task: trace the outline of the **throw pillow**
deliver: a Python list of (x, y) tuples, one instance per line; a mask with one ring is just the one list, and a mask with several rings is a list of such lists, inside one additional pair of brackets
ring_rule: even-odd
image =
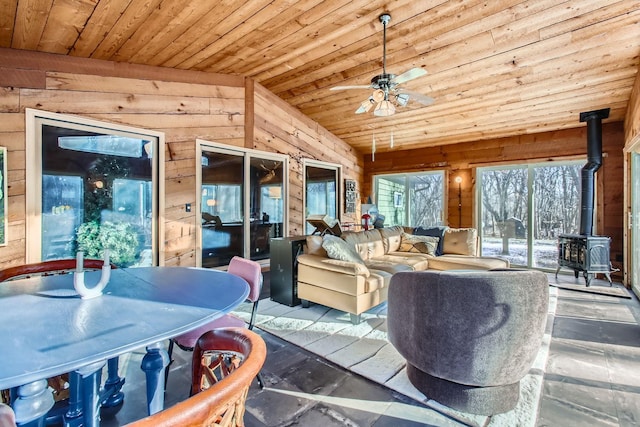
[(323, 237), (318, 235), (310, 235), (306, 237), (306, 244), (305, 253), (308, 254), (316, 255), (324, 257), (327, 257), (327, 253), (322, 246), (323, 241)]
[(445, 233), (443, 249), (445, 253), (450, 254), (466, 255), (477, 256), (477, 230), (473, 228), (448, 228)]
[(446, 226), (438, 226), (436, 227), (426, 228), (422, 227), (418, 227), (413, 230), (413, 235), (429, 236), (438, 237), (439, 239), (435, 254), (436, 256), (440, 256), (444, 254), (443, 248), (444, 242), (444, 237), (445, 231), (449, 228)]
[(362, 264), (364, 264), (363, 260), (353, 247), (339, 237), (331, 235), (324, 235), (322, 246), (326, 252), (328, 257), (334, 259), (351, 262)]
[(431, 236), (419, 236), (402, 232), (402, 236), (399, 251), (403, 252), (424, 253), (430, 255), (434, 255), (438, 244), (439, 238)]

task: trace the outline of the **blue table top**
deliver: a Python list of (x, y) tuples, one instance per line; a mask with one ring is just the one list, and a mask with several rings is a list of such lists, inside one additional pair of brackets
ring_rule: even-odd
[[(230, 311), (245, 300), (249, 291), (248, 283), (240, 277), (216, 270), (182, 267), (147, 267), (114, 270), (102, 296), (84, 300), (79, 297), (73, 287), (73, 274), (39, 277), (0, 283), (0, 389), (6, 389), (75, 370), (92, 363), (99, 362), (184, 333), (217, 318)], [(99, 281), (100, 271), (85, 273), (86, 284), (91, 286)]]

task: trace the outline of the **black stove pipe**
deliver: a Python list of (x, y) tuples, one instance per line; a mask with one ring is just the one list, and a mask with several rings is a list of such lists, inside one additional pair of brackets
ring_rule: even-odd
[(609, 117), (610, 108), (580, 113), (580, 122), (587, 122), (587, 162), (583, 167), (581, 171), (581, 205), (580, 228), (580, 234), (584, 236), (591, 236), (593, 227), (594, 195), (595, 172), (601, 167), (602, 161), (602, 119)]

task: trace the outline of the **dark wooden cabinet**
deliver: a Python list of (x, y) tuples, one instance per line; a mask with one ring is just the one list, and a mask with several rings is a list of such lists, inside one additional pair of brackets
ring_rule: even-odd
[(304, 245), (306, 244), (306, 236), (294, 236), (296, 237), (272, 238), (270, 244), (270, 291), (272, 300), (290, 306), (295, 306), (300, 304), (300, 300), (297, 295), (297, 256), (302, 253)]

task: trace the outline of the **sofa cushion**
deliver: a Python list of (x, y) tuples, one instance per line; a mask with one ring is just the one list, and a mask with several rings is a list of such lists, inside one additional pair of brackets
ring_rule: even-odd
[(362, 264), (365, 264), (359, 254), (355, 251), (354, 247), (337, 236), (329, 235), (325, 235), (323, 239), (322, 247), (326, 251), (329, 258)]
[(390, 274), (394, 274), (401, 271), (415, 271), (410, 265), (402, 264), (397, 262), (381, 259), (372, 259), (365, 262), (367, 267), (370, 271), (373, 270), (382, 271), (386, 272)]
[(475, 257), (460, 255), (445, 254), (444, 256), (429, 258), (429, 269), (434, 270), (480, 270), (501, 269), (508, 268), (510, 264), (508, 260), (495, 257)]
[(431, 236), (439, 238), (438, 244), (434, 255), (438, 256), (443, 255), (444, 235), (445, 231), (449, 228), (446, 226), (437, 226), (435, 227), (426, 228), (422, 227), (417, 227), (413, 230), (412, 234), (416, 235), (425, 236)]
[(353, 232), (351, 231), (343, 232), (341, 238), (352, 246), (360, 256), (364, 260), (384, 255), (385, 251), (383, 244), (383, 240), (378, 229), (372, 229), (372, 230)]
[(379, 230), (383, 242), (384, 248), (384, 253), (394, 252), (399, 250), (400, 245), (401, 241), (401, 236), (404, 231), (404, 227), (400, 226), (393, 226), (385, 228)]
[(449, 228), (444, 232), (443, 254), (471, 255), (475, 257), (477, 249), (477, 230), (474, 228)]
[[(398, 252), (393, 252), (380, 257), (365, 261), (368, 268), (373, 269), (378, 269), (394, 273), (400, 271), (418, 271), (425, 270), (428, 268), (430, 256), (420, 253)], [(387, 265), (390, 267), (383, 267)]]
[(423, 253), (431, 255), (435, 255), (435, 253), (439, 240), (437, 237), (427, 236), (417, 236), (412, 234), (402, 233), (401, 238), (401, 242), (399, 250), (400, 252)]
[(305, 254), (315, 255), (324, 257), (328, 257), (327, 253), (322, 246), (323, 241), (323, 237), (319, 235), (310, 235), (306, 237), (306, 246), (304, 252)]

